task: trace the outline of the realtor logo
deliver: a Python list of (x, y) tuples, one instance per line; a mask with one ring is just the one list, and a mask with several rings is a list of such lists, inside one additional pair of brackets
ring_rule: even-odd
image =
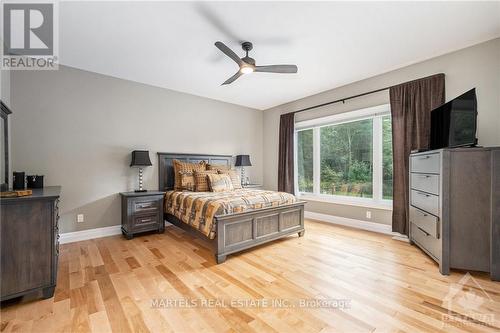
[(56, 3), (45, 1), (43, 2), (24, 3), (22, 2), (11, 2), (3, 3), (2, 8), (3, 26), (2, 24), (3, 50), (1, 68), (14, 70), (19, 69), (26, 70), (57, 69), (56, 61), (57, 59), (57, 44), (55, 18)]
[(485, 303), (493, 301), (489, 294), (483, 288), (476, 279), (475, 279), (467, 272), (458, 282), (450, 285), (449, 291), (443, 300), (442, 306), (449, 310), (447, 314), (443, 315), (443, 323), (446, 325), (457, 326), (457, 324), (461, 326), (476, 325), (488, 326), (494, 324), (494, 313), (485, 313), (479, 309), (483, 306), (483, 310), (488, 308)]

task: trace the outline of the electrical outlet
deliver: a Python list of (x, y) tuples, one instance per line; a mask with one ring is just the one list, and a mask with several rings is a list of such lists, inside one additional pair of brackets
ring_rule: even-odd
[(366, 218), (371, 219), (371, 211), (366, 211)]
[(83, 223), (84, 221), (84, 214), (77, 214), (77, 223)]

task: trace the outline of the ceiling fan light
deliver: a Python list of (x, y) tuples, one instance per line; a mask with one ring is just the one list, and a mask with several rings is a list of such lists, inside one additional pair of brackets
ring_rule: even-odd
[(243, 66), (245, 67), (241, 67), (240, 71), (244, 74), (248, 74), (254, 72), (254, 71), (253, 67), (247, 66)]

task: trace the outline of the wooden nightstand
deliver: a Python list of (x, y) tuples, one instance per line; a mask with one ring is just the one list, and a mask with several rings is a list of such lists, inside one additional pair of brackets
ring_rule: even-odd
[(149, 191), (147, 192), (124, 192), (120, 193), (122, 202), (122, 234), (128, 239), (132, 239), (135, 234), (147, 231), (157, 231), (163, 234), (164, 230), (163, 209), (164, 192), (158, 191)]

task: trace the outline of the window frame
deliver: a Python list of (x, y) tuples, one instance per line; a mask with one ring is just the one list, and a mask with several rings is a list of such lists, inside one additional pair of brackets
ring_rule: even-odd
[[(304, 199), (350, 205), (391, 210), (393, 201), (388, 199), (383, 199), (383, 117), (390, 116), (390, 103), (376, 106), (314, 119), (296, 122), (294, 133), (294, 184), (297, 191), (297, 196)], [(322, 194), (320, 190), (321, 174), (321, 148), (320, 129), (323, 127), (358, 121), (372, 118), (372, 154), (373, 171), (372, 176), (373, 194), (373, 198), (366, 198), (326, 194)], [(313, 192), (299, 192), (298, 179), (298, 132), (313, 129)]]

